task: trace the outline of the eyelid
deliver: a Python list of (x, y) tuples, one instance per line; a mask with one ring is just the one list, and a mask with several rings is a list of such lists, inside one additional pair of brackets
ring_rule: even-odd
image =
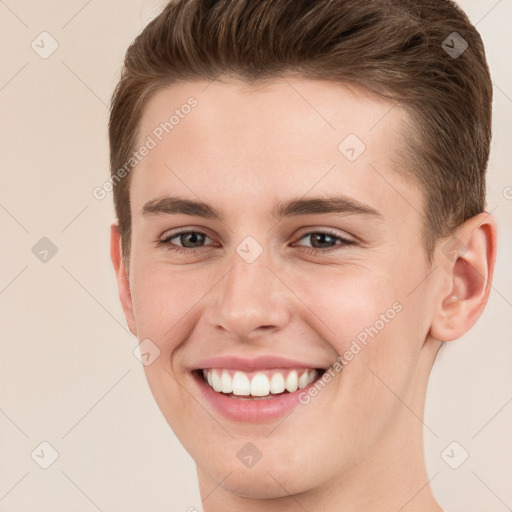
[(175, 228), (171, 228), (166, 230), (159, 236), (159, 240), (164, 240), (181, 234), (190, 232), (199, 233), (212, 238), (207, 228), (191, 225), (192, 226), (187, 226)]
[(297, 240), (300, 240), (309, 235), (314, 234), (321, 233), (326, 234), (331, 236), (354, 244), (358, 243), (358, 239), (345, 231), (341, 232), (337, 232), (337, 231), (329, 228), (315, 227), (308, 227), (307, 230), (300, 234)]
[[(175, 231), (171, 230), (166, 231), (162, 236), (158, 238), (157, 242), (159, 245), (163, 245), (170, 244), (170, 240), (178, 237), (183, 234), (192, 233), (203, 235), (208, 239), (213, 240), (213, 238), (206, 233), (205, 230), (194, 228), (179, 228)], [(188, 248), (178, 245), (178, 247), (182, 247), (186, 249), (192, 250), (195, 248)]]

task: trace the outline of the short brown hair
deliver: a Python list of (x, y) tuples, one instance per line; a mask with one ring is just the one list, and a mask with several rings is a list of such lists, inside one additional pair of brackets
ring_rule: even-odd
[[(485, 177), (491, 138), (492, 84), (481, 37), (462, 10), (451, 0), (265, 0), (171, 0), (160, 15), (148, 24), (127, 50), (121, 77), (113, 95), (109, 127), (111, 176), (115, 176), (134, 150), (143, 109), (153, 94), (167, 86), (181, 81), (233, 77), (249, 83), (291, 75), (307, 78), (357, 84), (402, 105), (409, 114), (410, 123), (406, 130), (405, 145), (408, 167), (421, 185), (425, 195), (424, 228), (423, 237), (429, 260), (438, 238), (447, 236), (464, 221), (483, 211), (485, 207)], [(123, 258), (128, 261), (130, 249), (131, 221), (128, 175), (114, 186), (114, 202), (122, 238)], [(461, 54), (450, 52), (450, 48), (462, 50), (467, 43), (467, 49)]]

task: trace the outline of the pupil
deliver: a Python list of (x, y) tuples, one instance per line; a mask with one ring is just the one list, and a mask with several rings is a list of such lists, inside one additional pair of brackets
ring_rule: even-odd
[(199, 242), (204, 242), (204, 235), (199, 233), (192, 232), (190, 233), (185, 233), (180, 236), (180, 240), (181, 244), (185, 247), (190, 247)]
[[(328, 234), (322, 233), (318, 233), (311, 235), (312, 246), (317, 248), (320, 247), (331, 247), (333, 242), (335, 243), (334, 238), (333, 236)], [(329, 240), (325, 241), (327, 240), (325, 239), (331, 239)]]

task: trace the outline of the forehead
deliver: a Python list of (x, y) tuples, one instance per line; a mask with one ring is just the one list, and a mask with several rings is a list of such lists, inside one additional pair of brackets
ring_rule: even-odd
[(403, 207), (409, 202), (421, 202), (421, 196), (415, 182), (404, 178), (404, 169), (398, 169), (397, 156), (403, 144), (401, 132), (407, 117), (401, 108), (356, 86), (304, 79), (277, 79), (255, 85), (233, 81), (189, 82), (172, 85), (158, 92), (147, 104), (141, 119), (137, 148), (150, 141), (152, 147), (133, 172), (131, 188), (132, 207), (139, 210), (146, 201), (163, 194), (204, 195), (225, 202), (228, 196), (233, 203), (242, 198), (245, 204), (263, 205), (266, 199), (303, 195), (314, 189), (315, 194), (341, 193), (376, 206)]

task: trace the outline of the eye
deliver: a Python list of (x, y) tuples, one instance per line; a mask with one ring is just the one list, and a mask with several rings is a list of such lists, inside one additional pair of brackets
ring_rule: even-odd
[[(179, 253), (192, 253), (201, 248), (212, 244), (206, 244), (207, 241), (213, 242), (213, 240), (204, 233), (200, 231), (192, 230), (183, 230), (181, 231), (172, 233), (157, 241), (158, 246), (163, 247), (167, 250)], [(301, 236), (300, 241), (309, 239), (309, 244), (302, 244), (297, 242), (296, 245), (304, 247), (304, 250), (311, 253), (328, 252), (332, 250), (338, 250), (350, 245), (356, 245), (357, 241), (326, 231), (311, 231)]]
[[(351, 245), (355, 245), (356, 241), (332, 233), (327, 231), (313, 231), (303, 235), (299, 240), (309, 239), (311, 244), (302, 247), (311, 248), (310, 252), (327, 252), (327, 250), (335, 248), (335, 251), (338, 244), (338, 249), (342, 249), (344, 246)], [(341, 242), (337, 244), (337, 241)]]
[(184, 252), (192, 252), (196, 249), (203, 247), (206, 240), (213, 241), (204, 233), (199, 231), (189, 230), (184, 230), (169, 235), (158, 241), (158, 246), (162, 246), (171, 251)]

